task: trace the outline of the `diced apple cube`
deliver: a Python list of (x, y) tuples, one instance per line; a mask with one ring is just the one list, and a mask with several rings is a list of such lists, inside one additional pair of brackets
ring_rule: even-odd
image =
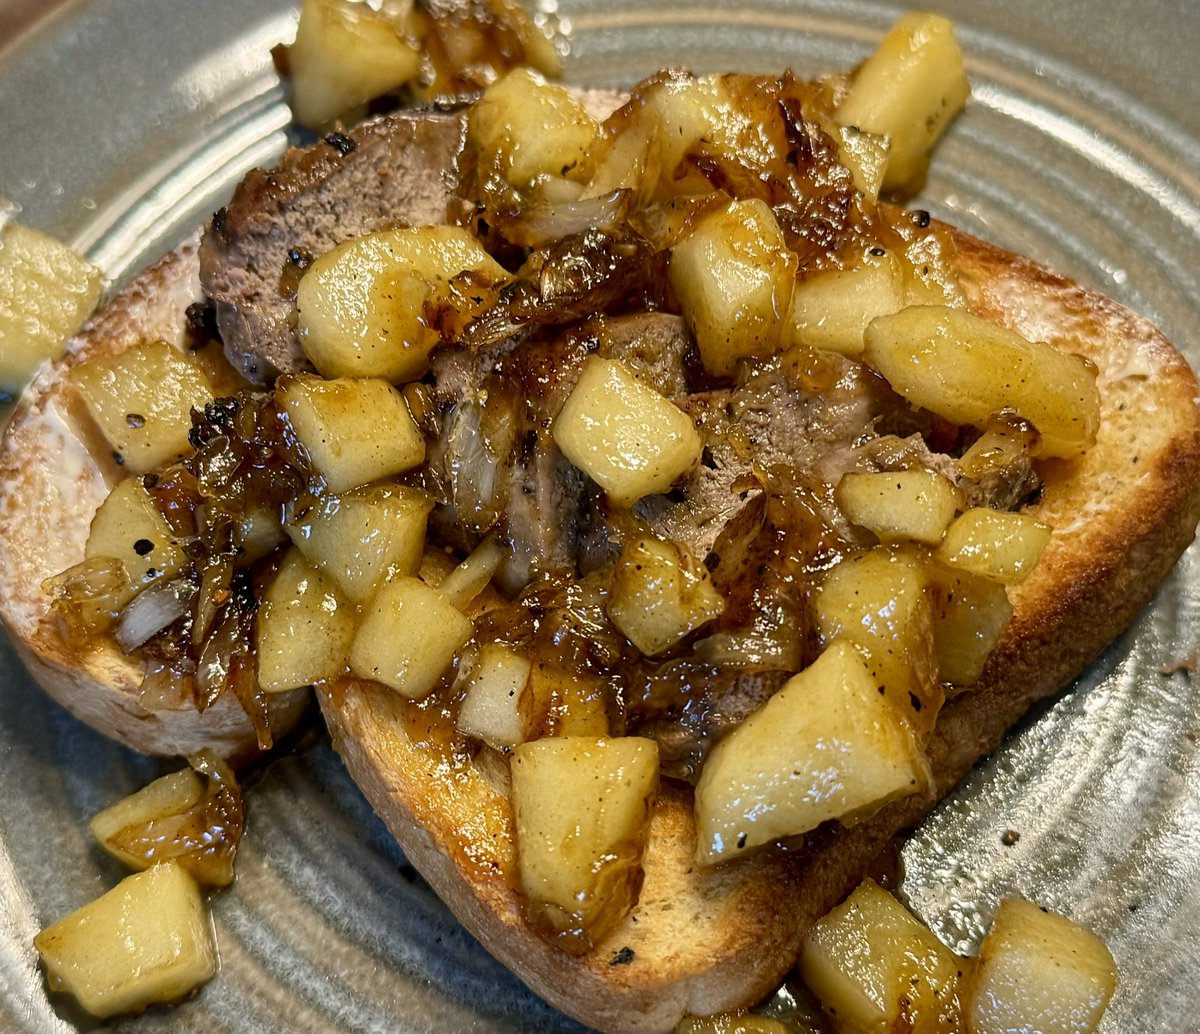
[(897, 899), (868, 878), (845, 901), (816, 922), (804, 939), (799, 961), (800, 976), (840, 1028), (860, 1034), (889, 1034), (900, 1029), (918, 1034), (961, 1034), (963, 1028), (959, 992), (960, 960), (935, 937), (931, 930), (912, 916)]
[(675, 543), (650, 536), (640, 536), (626, 543), (613, 574), (607, 610), (612, 623), (644, 654), (652, 655), (667, 649), (691, 632), (719, 616), (724, 611), (724, 600), (714, 586), (705, 565)]
[(515, 649), (502, 643), (489, 643), (482, 648), (470, 674), (457, 721), (458, 731), (482, 740), (499, 751), (513, 747), (529, 738), (532, 728), (542, 717), (537, 708), (531, 680), (532, 663)]
[(166, 520), (138, 478), (128, 478), (118, 483), (94, 515), (85, 549), (86, 558), (110, 557), (119, 561), (129, 577), (130, 586), (123, 602), (127, 602), (143, 588), (155, 581), (170, 578), (181, 570), (186, 559), (179, 543)]
[(151, 1004), (179, 1000), (214, 976), (218, 966), (211, 921), (195, 882), (180, 865), (167, 862), (126, 878), (113, 890), (42, 931), (33, 942), (45, 966), (51, 988), (71, 993), (88, 1013), (101, 1018), (141, 1009)]
[(970, 686), (977, 680), (988, 658), (1004, 632), (1014, 611), (1003, 584), (975, 574), (934, 564), (930, 570), (937, 589), (934, 616), (933, 633), (939, 676), (945, 682), (958, 686)]
[(433, 506), (433, 498), (422, 490), (394, 483), (383, 483), (364, 487), (342, 495), (325, 497), (301, 515), (295, 516), (286, 523), (287, 534), (306, 557), (334, 579), (348, 598), (357, 605), (365, 602), (383, 582), (397, 575), (415, 575), (419, 569), (424, 549), (427, 517)]
[(559, 86), (549, 84), (533, 70), (522, 67), (514, 70), (490, 86), (469, 113), (468, 142), (480, 151), (483, 162), (498, 161), (509, 183), (526, 187), (540, 177), (550, 176), (585, 182), (590, 178), (593, 153), (598, 142), (599, 125), (576, 98)]
[(937, 559), (951, 567), (980, 575), (1005, 584), (1017, 584), (1030, 575), (1051, 536), (1051, 528), (1026, 515), (977, 507), (968, 510), (950, 525), (936, 553)]
[(603, 739), (568, 737), (537, 740), (516, 747), (512, 761), (512, 793), (520, 886), (528, 900), (533, 922), (567, 951), (581, 954), (602, 938), (634, 905), (642, 881), (642, 857), (658, 782), (658, 749), (655, 741), (636, 737)]
[(593, 356), (586, 359), (581, 376), (553, 425), (552, 436), (565, 456), (600, 485), (615, 505), (629, 506), (646, 495), (661, 493), (699, 462), (703, 444), (690, 418), (676, 405), (637, 379), (622, 363)]
[(111, 446), (131, 471), (146, 473), (188, 453), (192, 408), (201, 409), (213, 399), (213, 391), (201, 370), (176, 349), (162, 340), (138, 345), (117, 354), (98, 357), (75, 367), (69, 379), (83, 397), (87, 410)]
[(781, 348), (797, 269), (797, 258), (789, 251), (772, 210), (760, 200), (736, 201), (701, 218), (691, 233), (671, 250), (669, 279), (695, 338), (705, 370), (715, 376), (730, 376), (741, 358), (774, 354)]
[(120, 846), (115, 839), (122, 831), (132, 826), (145, 824), (157, 818), (184, 813), (202, 800), (205, 794), (203, 782), (194, 769), (186, 768), (155, 780), (133, 794), (124, 798), (95, 815), (89, 823), (90, 831), (103, 848), (128, 866), (139, 869), (148, 867), (145, 859), (131, 854)]
[(259, 685), (267, 692), (283, 692), (340, 676), (346, 672), (348, 655), (356, 624), (356, 611), (340, 591), (334, 577), (311, 564), (297, 548), (288, 551), (267, 590), (257, 615), (256, 646)]
[(923, 407), (957, 424), (984, 428), (1003, 409), (1013, 410), (1039, 430), (1042, 455), (1068, 458), (1079, 454), (1094, 444), (1101, 414), (1095, 371), (1085, 360), (1044, 343), (1030, 342), (1015, 332), (982, 319), (969, 312), (940, 305), (920, 305), (874, 319), (865, 331), (864, 359), (881, 372), (895, 390), (915, 406)]
[(438, 333), (425, 319), (425, 308), (447, 295), (449, 280), (465, 272), (475, 273), (470, 292), (477, 296), (509, 282), (511, 277), (467, 230), (453, 225), (386, 230), (351, 239), (316, 259), (302, 277), (297, 294), (298, 336), (307, 357), (325, 377), (381, 377), (398, 384), (415, 380), (426, 371), (430, 351), (441, 341)]
[(871, 202), (877, 202), (887, 170), (890, 145), (886, 136), (868, 132), (852, 125), (841, 125), (838, 130), (839, 160), (850, 171), (856, 188)]
[(924, 468), (890, 472), (850, 472), (843, 476), (835, 491), (835, 499), (851, 522), (872, 531), (884, 542), (915, 541), (933, 545), (940, 543), (963, 498), (961, 492), (946, 477)]
[(295, 42), (286, 52), (291, 78), (291, 103), (297, 122), (316, 129), (325, 127), (339, 116), (418, 77), (421, 69), (420, 50), (404, 36), (405, 26), (377, 9), (353, 0), (304, 0)]
[(963, 107), (970, 91), (963, 68), (963, 61), (950, 20), (932, 14), (914, 13), (901, 18), (888, 33), (874, 54), (857, 70), (849, 92), (837, 111), (838, 122), (888, 138), (889, 150), (883, 188), (895, 191), (916, 192), (924, 182), (929, 152), (951, 120)]
[(232, 883), (234, 861), (244, 827), (244, 811), (238, 782), (226, 763), (207, 750), (193, 758), (194, 767), (166, 775), (98, 813), (89, 824), (93, 835), (105, 850), (129, 867), (142, 871), (166, 860), (183, 866), (200, 886), (223, 887)]
[(811, 273), (796, 282), (792, 295), (787, 332), (792, 342), (853, 357), (862, 355), (866, 327), (876, 317), (896, 312), (905, 306), (904, 282), (899, 260), (890, 252), (881, 256), (868, 253), (858, 264), (846, 268)]
[(365, 609), (350, 651), (350, 666), (355, 675), (383, 683), (410, 699), (421, 699), (435, 688), (473, 632), (472, 622), (453, 606), (442, 593), (415, 578), (402, 576), (384, 585)]
[(944, 698), (937, 672), (932, 630), (933, 616), (930, 580), (926, 561), (914, 552), (880, 547), (837, 564), (828, 573), (813, 598), (814, 619), (823, 641), (828, 644), (841, 635), (860, 647), (875, 681), (899, 712), (907, 717), (923, 741), (931, 730)]
[(1012, 1031), (1036, 1031), (1040, 1034), (1093, 1034), (1116, 987), (1117, 971), (1112, 955), (1098, 937), (1066, 918), (1041, 909), (1026, 900), (1010, 899), (1000, 905), (990, 932), (981, 946), (979, 963), (967, 994), (968, 1029), (973, 1034), (1007, 1034)]
[(794, 677), (749, 718), (716, 744), (705, 764), (696, 788), (697, 861), (705, 865), (728, 860), (755, 846), (809, 831), (828, 819), (837, 819), (847, 826), (870, 816), (887, 802), (917, 792), (929, 783), (928, 763), (906, 719), (879, 690), (879, 684), (856, 647), (842, 638), (827, 647), (817, 661)]
[(337, 493), (411, 469), (425, 460), (425, 442), (401, 394), (383, 379), (347, 379), (325, 380), (308, 374), (281, 378), (277, 386), (278, 403), (317, 471), (323, 476), (330, 491)]
[(77, 332), (98, 301), (103, 287), (101, 271), (66, 245), (25, 225), (0, 222), (0, 391), (11, 394), (18, 393), (42, 360), (61, 358), (67, 339)]

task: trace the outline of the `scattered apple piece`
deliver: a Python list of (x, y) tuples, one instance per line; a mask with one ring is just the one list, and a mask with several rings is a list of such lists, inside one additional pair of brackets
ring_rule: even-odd
[(106, 894), (42, 931), (33, 942), (43, 961), (51, 989), (69, 992), (88, 1013), (101, 1018), (143, 1009), (150, 1004), (180, 1000), (215, 975), (218, 963), (211, 921), (194, 879), (178, 864), (166, 862), (130, 876)]

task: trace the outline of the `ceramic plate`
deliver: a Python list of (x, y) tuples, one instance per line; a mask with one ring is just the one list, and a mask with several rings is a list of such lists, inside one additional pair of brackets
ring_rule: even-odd
[[(1200, 647), (1200, 556), (1190, 551), (1153, 604), (1068, 693), (1030, 717), (918, 832), (905, 850), (907, 898), (952, 948), (974, 950), (1002, 896), (1017, 892), (1073, 916), (1103, 935), (1121, 966), (1121, 985), (1103, 1027), (1108, 1033), (1194, 1029), (1200, 929), (1200, 707), (1186, 672), (1163, 673)], [(1181, 4), (964, 0), (930, 5), (957, 19), (975, 97), (942, 146), (921, 203), (938, 215), (1091, 284), (1155, 319), (1196, 363), (1200, 357), (1200, 80), (1192, 71), (1197, 16)], [(284, 146), (287, 115), (267, 51), (294, 31), (295, 10), (281, 0), (107, 0), (71, 3), (0, 56), (0, 191), (21, 205), (24, 219), (83, 247), (118, 283), (178, 239), (221, 203), (247, 168), (270, 161)], [(319, 728), (249, 782), (252, 823), (234, 888), (214, 900), (223, 971), (193, 1002), (112, 1025), (121, 1031), (478, 1032), (578, 1030), (531, 995), (459, 928), (412, 870), (350, 782)], [(88, 815), (154, 777), (163, 767), (105, 742), (42, 697), (5, 642), (0, 644), (0, 1030), (45, 1032), (74, 1030), (81, 1020), (46, 997), (30, 944), (36, 930), (101, 893), (121, 875), (84, 834)], [(902, 8), (866, 2), (563, 0), (558, 12), (569, 29), (568, 77), (580, 82), (626, 86), (664, 62), (711, 70), (767, 71), (790, 65), (803, 75), (848, 67), (865, 54)]]

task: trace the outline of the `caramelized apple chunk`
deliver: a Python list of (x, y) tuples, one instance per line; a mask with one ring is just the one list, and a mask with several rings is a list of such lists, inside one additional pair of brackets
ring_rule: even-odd
[(617, 506), (629, 506), (644, 496), (665, 491), (673, 482), (699, 462), (703, 444), (693, 424), (680, 408), (640, 381), (620, 362), (592, 356), (586, 360), (580, 377), (554, 423), (551, 435), (565, 456), (600, 485)]
[(386, 381), (377, 378), (324, 380), (315, 376), (303, 374), (280, 378), (276, 390), (279, 405), (316, 470), (323, 476), (330, 491), (337, 493), (411, 469), (421, 463), (425, 456), (425, 443), (401, 394)]
[(1010, 1031), (1038, 1031), (1044, 1034), (1091, 1034), (1096, 1030), (1116, 986), (1117, 968), (1110, 952), (1096, 935), (1067, 919), (1019, 898), (1002, 902), (989, 933), (981, 946), (979, 963), (967, 991), (966, 1015), (969, 1034), (1006, 1034)]
[(1041, 455), (1068, 458), (1078, 455), (1094, 444), (1100, 420), (1100, 402), (1094, 369), (1083, 359), (1045, 343), (1031, 342), (1012, 331), (967, 312), (941, 305), (920, 305), (875, 320), (866, 329), (864, 359), (881, 372), (895, 390), (911, 402), (957, 424), (985, 428), (998, 413), (1009, 408), (1039, 431)]
[(637, 737), (612, 738), (560, 737), (526, 742), (515, 749), (512, 761), (512, 792), (520, 884), (534, 924), (568, 952), (583, 954), (629, 912), (636, 900), (642, 883), (642, 857), (658, 782), (658, 750), (655, 741)]
[(215, 395), (203, 372), (176, 349), (162, 340), (134, 346), (117, 354), (100, 356), (76, 367), (70, 372), (70, 381), (83, 397), (87, 410), (124, 465), (136, 473), (146, 473), (188, 453), (192, 408), (202, 409)]
[(848, 825), (870, 816), (889, 801), (919, 791), (928, 784), (928, 763), (907, 720), (885, 695), (856, 647), (843, 638), (829, 645), (815, 663), (797, 674), (744, 722), (717, 743), (706, 762), (696, 789), (697, 861), (704, 865), (724, 861), (756, 846), (809, 831), (830, 818)]
[(20, 390), (42, 360), (61, 358), (68, 338), (78, 331), (97, 303), (104, 285), (100, 270), (64, 244), (32, 228), (13, 222), (5, 223), (0, 216), (0, 392), (14, 394)]
[(111, 891), (42, 931), (33, 941), (45, 967), (50, 988), (70, 993), (89, 1014), (102, 1018), (140, 1010), (153, 1003), (177, 1001), (214, 976), (218, 965), (211, 920), (194, 880), (181, 865), (166, 861), (127, 878)]
[(963, 964), (927, 927), (912, 916), (897, 899), (868, 878), (845, 901), (815, 923), (806, 936), (800, 953), (799, 970), (804, 983), (818, 998), (839, 1031), (855, 1034), (889, 1034), (901, 1030), (919, 1034), (961, 1034), (963, 1024), (958, 983)]

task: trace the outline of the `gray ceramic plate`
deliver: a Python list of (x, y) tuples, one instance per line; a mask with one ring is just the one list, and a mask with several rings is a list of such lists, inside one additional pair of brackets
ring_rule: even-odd
[[(1200, 981), (1200, 708), (1187, 675), (1160, 672), (1200, 647), (1200, 555), (1188, 554), (1155, 603), (1067, 695), (1032, 717), (929, 821), (906, 848), (908, 898), (954, 949), (974, 949), (999, 899), (1015, 891), (1072, 915), (1103, 934), (1120, 963), (1123, 981), (1103, 1027), (1108, 1032), (1196, 1030), (1194, 992)], [(931, 5), (957, 18), (975, 88), (974, 101), (942, 147), (923, 201), (937, 214), (1098, 287), (1157, 320), (1194, 360), (1200, 360), (1200, 81), (1191, 71), (1200, 25), (1190, 4), (962, 0)], [(243, 172), (280, 152), (287, 115), (266, 51), (293, 31), (295, 13), (287, 0), (95, 0), (76, 0), (0, 57), (0, 191), (22, 205), (25, 219), (82, 246), (119, 282), (175, 241), (220, 203)], [(220, 976), (187, 1006), (114, 1025), (131, 1031), (563, 1031), (577, 1029), (532, 997), (463, 932), (410, 869), (317, 731), (258, 776), (251, 787), (252, 828), (240, 858), (237, 886), (214, 901), (223, 965)], [(29, 942), (38, 929), (106, 889), (120, 874), (85, 838), (85, 817), (158, 773), (159, 765), (110, 745), (44, 700), (0, 641), (0, 1030), (72, 1030), (76, 1019), (47, 1001)], [(853, 64), (901, 10), (890, 4), (825, 1), (562, 0), (573, 44), (567, 74), (577, 81), (623, 85), (667, 62), (704, 70), (797, 68), (803, 75)], [(1006, 829), (1021, 833), (1012, 847), (1000, 841)]]

